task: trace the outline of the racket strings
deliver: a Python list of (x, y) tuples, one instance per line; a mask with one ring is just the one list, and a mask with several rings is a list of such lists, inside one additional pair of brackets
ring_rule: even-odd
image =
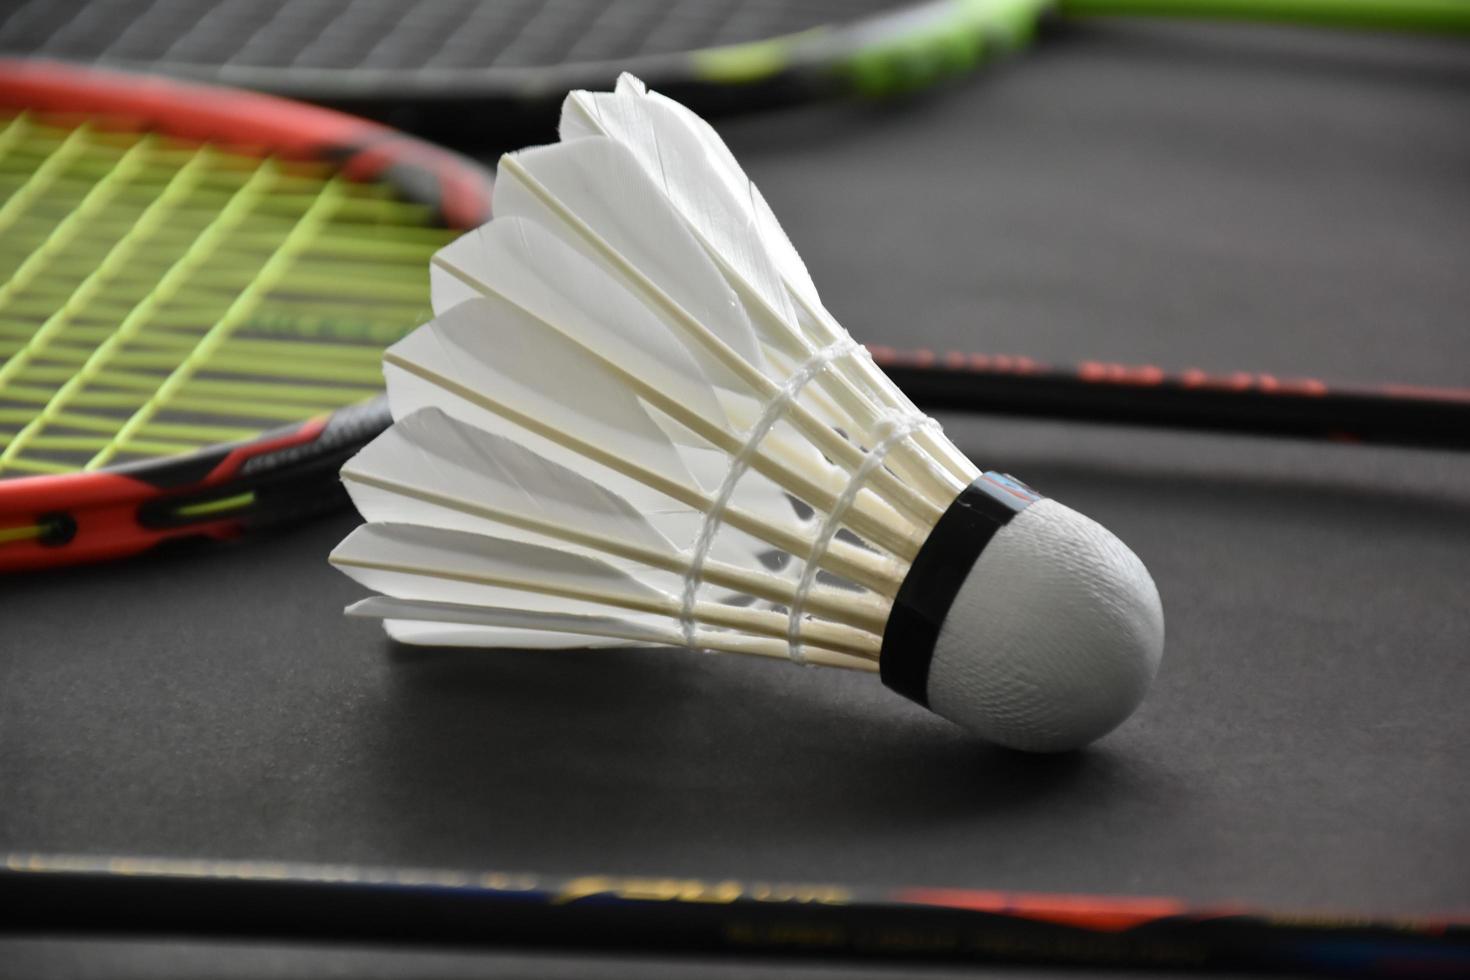
[(41, 119), (22, 114), (0, 118), (0, 478), (91, 469), (144, 457), (184, 453), (363, 400), (380, 389), (379, 352), (427, 316), (427, 258), (454, 233), (434, 226), (431, 209), (398, 200), (386, 186), (347, 180), (328, 166), (100, 127), (82, 120)]
[(86, 4), (58, 4), (51, 0), (23, 0), (8, 18), (0, 18), (0, 49), (132, 66), (177, 65), (422, 72), (526, 67), (611, 61), (756, 41), (852, 20), (899, 6), (898, 0), (825, 0), (800, 4), (782, 0), (508, 0), (437, 0), (407, 4), (399, 0), (320, 0), (286, 3), (281, 0), (93, 0)]

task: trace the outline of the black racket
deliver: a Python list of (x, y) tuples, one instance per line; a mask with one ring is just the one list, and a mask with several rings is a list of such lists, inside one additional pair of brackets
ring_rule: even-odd
[(1060, 15), (1176, 15), (1447, 32), (1470, 32), (1470, 9), (1459, 0), (874, 0), (825, 0), (819, 3), (725, 0), (293, 0), (93, 0), (83, 4), (21, 0), (0, 21), (0, 54), (39, 55), (233, 85), (342, 106), (419, 127), (435, 126), (511, 128), (519, 108), (540, 125), (553, 118), (545, 113), (571, 88), (608, 88), (622, 70), (702, 112), (837, 95), (885, 95), (925, 88), (1025, 44), (1043, 18)]
[(0, 22), (0, 52), (51, 57), (245, 87), (408, 120), (420, 128), (442, 124), (465, 130), (468, 111), (480, 112), (475, 127), (510, 128), (519, 109), (542, 124), (570, 88), (609, 88), (620, 71), (632, 71), (652, 86), (703, 112), (846, 93), (878, 94), (917, 89), (965, 71), (992, 55), (1022, 44), (1051, 0), (824, 0), (821, 4), (724, 0), (295, 0), (94, 0), (82, 6), (25, 0)]
[(153, 859), (15, 854), (0, 856), (0, 934), (144, 936), (487, 947), (501, 945), (856, 959), (922, 963), (1032, 962), (1181, 971), (1250, 970), (1369, 977), (1464, 977), (1470, 969), (1470, 922), (1463, 917), (1407, 921), (1230, 907), (1201, 909), (1174, 898), (1022, 893), (927, 887), (864, 888), (646, 876), (549, 877), (535, 874)]

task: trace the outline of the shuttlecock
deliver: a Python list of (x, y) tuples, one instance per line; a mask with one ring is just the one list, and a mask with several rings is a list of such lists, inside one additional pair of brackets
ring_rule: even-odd
[(349, 607), (350, 614), (383, 618), (390, 635), (406, 643), (528, 648), (665, 644), (877, 671), (888, 686), (987, 739), (1038, 752), (1078, 747), (1113, 729), (1140, 703), (1160, 660), (1164, 627), (1157, 592), (1141, 561), (1102, 526), (1000, 474), (982, 473), (893, 385), (823, 307), (805, 267), (761, 196), (713, 130), (693, 113), (625, 75), (613, 93), (572, 92), (562, 107), (561, 142), (501, 158), (492, 222), (443, 249), (431, 262), (434, 319), (385, 352), (384, 368), (395, 425), (346, 464), (341, 475), (366, 523), (340, 544), (331, 562), (379, 594)]

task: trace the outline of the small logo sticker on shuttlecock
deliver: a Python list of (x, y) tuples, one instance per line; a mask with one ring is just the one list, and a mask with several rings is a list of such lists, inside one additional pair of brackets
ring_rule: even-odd
[(975, 482), (973, 486), (984, 491), (990, 496), (1019, 512), (1031, 504), (1043, 498), (1043, 495), (1038, 493), (1028, 486), (1010, 475), (994, 471), (986, 471)]

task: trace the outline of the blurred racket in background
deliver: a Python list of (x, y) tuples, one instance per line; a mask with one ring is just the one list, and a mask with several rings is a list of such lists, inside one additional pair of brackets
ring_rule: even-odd
[(1040, 23), (1057, 15), (1160, 15), (1234, 18), (1308, 24), (1450, 32), (1470, 32), (1470, 6), (1459, 0), (928, 0), (829, 0), (796, 4), (783, 0), (290, 0), (92, 0), (84, 5), (22, 0), (0, 17), (0, 53), (37, 55), (235, 85), (344, 107), (418, 129), (452, 127), (456, 142), (473, 141), (526, 123), (549, 131), (558, 102), (569, 88), (607, 88), (623, 70), (702, 113), (847, 94), (882, 95), (914, 91), (960, 74), (1027, 43)]
[(335, 473), (341, 461), (382, 428), (380, 350), (427, 316), (426, 260), (439, 246), (488, 217), (490, 177), (468, 160), (375, 124), (270, 97), (37, 63), (0, 60), (0, 570), (129, 555), (178, 536), (222, 537), (315, 512), (342, 500)]
[[(452, 127), (460, 141), (528, 122), (550, 130), (560, 101), (570, 88), (608, 88), (621, 70), (637, 74), (653, 87), (704, 113), (854, 92), (883, 93), (916, 89), (968, 70), (992, 54), (1023, 43), (1048, 0), (944, 0), (922, 3), (887, 0), (827, 0), (817, 3), (668, 0), (413, 0), (102, 0), (75, 7), (42, 0), (25, 0), (0, 22), (0, 52), (46, 56), (240, 86), (330, 104), (424, 128)], [(466, 111), (498, 111), (468, 122)]]

